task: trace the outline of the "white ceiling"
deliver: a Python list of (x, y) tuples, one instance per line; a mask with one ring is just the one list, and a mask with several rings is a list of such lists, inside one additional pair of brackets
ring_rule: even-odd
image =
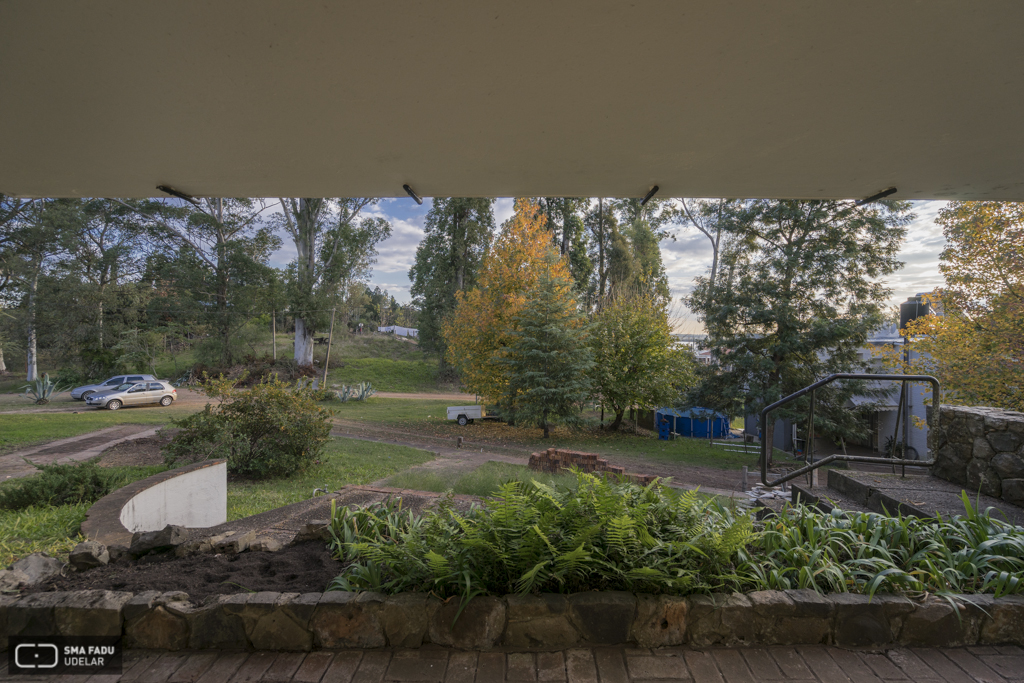
[(898, 198), (1024, 199), (1024, 1), (885, 0), (852, 2), (733, 0), (641, 2), (591, 0), (294, 2), (264, 0), (55, 2), (36, 0), (0, 0), (0, 192), (28, 196), (155, 196), (161, 184), (198, 196), (401, 196), (404, 182), (424, 196), (640, 196), (657, 183), (661, 196), (862, 197), (895, 185)]

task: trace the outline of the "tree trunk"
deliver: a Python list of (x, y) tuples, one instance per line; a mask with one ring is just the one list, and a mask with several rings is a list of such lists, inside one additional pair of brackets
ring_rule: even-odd
[(30, 283), (27, 305), (28, 319), (27, 342), (26, 353), (27, 373), (26, 380), (31, 382), (36, 380), (38, 373), (37, 340), (36, 319), (36, 300), (38, 277), (38, 268), (36, 268)]
[(617, 431), (622, 423), (625, 411), (625, 409), (620, 410), (616, 410), (614, 420), (609, 427), (609, 431)]
[(0, 344), (0, 375), (5, 375), (8, 373), (4, 358), (3, 348)]
[(605, 257), (605, 241), (603, 217), (603, 198), (599, 198), (599, 234), (598, 238), (599, 256), (599, 300), (603, 300), (605, 293), (606, 278)]
[(313, 329), (307, 326), (303, 318), (295, 316), (295, 330), (294, 357), (297, 364), (301, 366), (312, 365), (313, 357)]

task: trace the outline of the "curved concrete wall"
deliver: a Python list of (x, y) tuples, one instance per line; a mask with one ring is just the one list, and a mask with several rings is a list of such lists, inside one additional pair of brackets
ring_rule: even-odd
[(106, 544), (130, 545), (133, 532), (159, 530), (170, 524), (194, 528), (209, 528), (226, 522), (226, 460), (211, 460), (168, 471), (134, 482), (101, 498), (90, 508), (81, 531), (87, 538)]
[(121, 510), (120, 521), (130, 532), (159, 530), (170, 524), (191, 528), (206, 528), (226, 523), (226, 461), (218, 464), (184, 473), (156, 484), (140, 492), (130, 499)]

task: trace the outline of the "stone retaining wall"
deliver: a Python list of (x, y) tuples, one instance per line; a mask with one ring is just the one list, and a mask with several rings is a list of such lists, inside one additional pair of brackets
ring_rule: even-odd
[(942, 405), (938, 427), (930, 438), (930, 449), (935, 455), (936, 464), (931, 471), (934, 475), (965, 487), (969, 493), (978, 492), (995, 497), (1016, 505), (1024, 505), (1024, 413), (984, 407), (969, 407)]
[(574, 466), (587, 473), (604, 473), (611, 475), (623, 476), (636, 483), (646, 485), (654, 481), (657, 477), (653, 475), (626, 473), (624, 467), (610, 465), (607, 459), (600, 458), (598, 454), (560, 449), (551, 448), (542, 453), (532, 453), (528, 464), (529, 468), (534, 470), (552, 473), (560, 473), (564, 470)]
[(531, 650), (634, 643), (643, 647), (675, 646), (831, 644), (854, 647), (920, 646), (925, 647), (1008, 644), (1024, 645), (1024, 597), (965, 596), (956, 602), (960, 613), (946, 600), (934, 598), (918, 603), (901, 596), (836, 594), (823, 597), (809, 590), (769, 591), (742, 594), (678, 597), (612, 592), (597, 592), (474, 598), (456, 621), (459, 599), (444, 601), (427, 595), (332, 592), (307, 594), (262, 592), (223, 596), (204, 605), (192, 605), (185, 593), (132, 593), (93, 590), (64, 593), (54, 592), (0, 597), (0, 644), (10, 635), (123, 635), (126, 647), (159, 650), (245, 649), (299, 651), (341, 648), (418, 647), (427, 642), (462, 649), (501, 648)]

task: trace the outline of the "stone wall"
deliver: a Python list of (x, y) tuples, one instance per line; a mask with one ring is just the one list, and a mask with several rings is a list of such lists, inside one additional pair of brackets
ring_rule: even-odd
[(1016, 505), (1024, 505), (1024, 413), (984, 407), (966, 407), (942, 405), (938, 427), (930, 438), (930, 447), (935, 456), (936, 463), (932, 470), (934, 475), (965, 487), (968, 493), (981, 493), (1002, 499)]
[(600, 458), (598, 454), (551, 448), (542, 453), (532, 453), (528, 464), (529, 468), (534, 470), (552, 473), (561, 473), (569, 468), (574, 466), (587, 473), (606, 473), (606, 475), (623, 476), (634, 482), (645, 486), (656, 479), (656, 475), (644, 475), (625, 472), (625, 468), (611, 465), (606, 459)]
[(0, 648), (11, 635), (123, 635), (125, 647), (160, 650), (262, 650), (307, 651), (318, 649), (399, 647), (416, 648), (426, 643), (462, 649), (546, 650), (582, 646), (637, 644), (643, 647), (734, 645), (738, 646), (828, 644), (852, 647), (920, 646), (925, 647), (1024, 644), (1024, 597), (979, 595), (913, 601), (898, 595), (821, 595), (809, 590), (770, 591), (681, 597), (595, 591), (568, 595), (554, 594), (475, 597), (457, 618), (459, 599), (442, 600), (424, 593), (407, 593), (389, 596), (371, 592), (285, 593), (267, 592), (235, 594), (195, 605), (184, 592), (148, 592), (137, 594), (100, 590), (0, 596)]

